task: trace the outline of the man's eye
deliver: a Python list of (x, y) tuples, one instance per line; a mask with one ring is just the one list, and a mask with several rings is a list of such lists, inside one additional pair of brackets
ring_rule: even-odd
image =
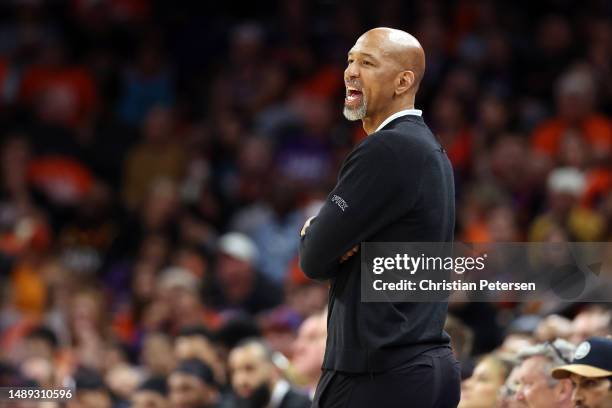
[(354, 60), (350, 59), (347, 61), (347, 64), (351, 64), (353, 61)]
[(366, 65), (370, 66), (373, 65), (370, 61), (363, 61), (363, 64)]

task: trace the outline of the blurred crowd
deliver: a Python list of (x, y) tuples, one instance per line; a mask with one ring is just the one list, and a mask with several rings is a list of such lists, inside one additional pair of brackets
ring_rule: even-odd
[[(365, 135), (359, 122), (346, 122), (341, 113), (344, 95), (343, 72), (347, 52), (361, 33), (374, 26), (393, 26), (414, 33), (425, 49), (428, 67), (415, 104), (445, 147), (454, 166), (457, 195), (456, 239), (467, 242), (564, 241), (612, 241), (612, 3), (600, 0), (493, 1), (366, 1), (178, 2), (135, 0), (12, 0), (0, 4), (0, 385), (78, 386), (77, 407), (306, 407), (318, 379), (325, 345), (327, 286), (305, 279), (296, 259), (300, 228), (330, 191), (343, 158)], [(544, 378), (541, 389), (529, 394), (526, 389), (529, 356), (548, 356), (545, 375), (587, 338), (612, 334), (611, 304), (563, 303), (457, 303), (451, 304), (447, 327), (465, 374), (463, 407), (493, 407), (501, 394), (531, 408), (567, 405), (540, 405), (534, 398), (557, 401), (541, 390), (572, 389), (564, 379)]]

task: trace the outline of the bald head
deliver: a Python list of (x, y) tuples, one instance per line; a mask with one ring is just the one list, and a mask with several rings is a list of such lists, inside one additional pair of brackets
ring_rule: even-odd
[(425, 70), (425, 55), (422, 46), (415, 37), (404, 31), (396, 29), (384, 27), (378, 27), (370, 30), (363, 34), (357, 41), (356, 45), (362, 42), (370, 43), (378, 48), (381, 52), (382, 56), (395, 65), (399, 71), (404, 71), (408, 70), (413, 72), (415, 77), (414, 87), (418, 87)]
[(345, 71), (345, 80), (347, 91), (344, 113), (349, 120), (362, 119), (367, 132), (372, 133), (367, 129), (372, 127), (397, 111), (414, 107), (415, 96), (425, 71), (425, 57), (423, 49), (417, 39), (404, 31), (383, 27), (379, 27), (368, 31), (361, 35), (348, 53), (348, 65)]

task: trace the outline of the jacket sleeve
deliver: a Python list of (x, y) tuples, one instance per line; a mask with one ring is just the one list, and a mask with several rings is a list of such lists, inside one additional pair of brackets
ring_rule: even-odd
[[(399, 174), (398, 158), (393, 150), (380, 139), (384, 136), (380, 133), (368, 137), (378, 137), (378, 140), (368, 140), (353, 151), (342, 166), (337, 184), (301, 239), (299, 248), (301, 268), (310, 279), (325, 280), (335, 277), (338, 269), (340, 259), (349, 249), (363, 241), (383, 227), (398, 218), (408, 210), (411, 204), (404, 198), (406, 189), (412, 189), (411, 197), (416, 197), (420, 177), (416, 171), (407, 179)], [(414, 162), (412, 167), (417, 168), (418, 164)]]

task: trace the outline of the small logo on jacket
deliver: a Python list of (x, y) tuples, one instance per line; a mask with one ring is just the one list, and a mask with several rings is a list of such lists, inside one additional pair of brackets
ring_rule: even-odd
[(348, 205), (345, 200), (341, 197), (337, 195), (333, 195), (331, 199), (331, 201), (338, 205), (340, 209), (344, 212), (348, 207)]

